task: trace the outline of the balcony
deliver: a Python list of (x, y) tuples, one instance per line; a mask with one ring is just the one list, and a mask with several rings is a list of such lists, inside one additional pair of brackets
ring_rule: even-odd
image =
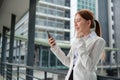
[[(64, 37), (65, 37), (63, 31), (60, 35), (60, 33), (52, 33), (54, 32), (50, 33), (52, 37), (53, 37), (59, 42), (67, 42), (68, 41), (69, 43), (69, 40), (65, 40)], [(39, 32), (41, 31), (37, 32), (36, 30), (35, 34), (35, 38), (42, 39), (46, 39), (44, 40), (48, 39), (47, 32)]]
[(65, 0), (58, 1), (56, 0), (40, 0), (48, 3), (52, 3), (53, 4), (65, 6)]
[(36, 21), (36, 25), (45, 26), (49, 27), (53, 27), (57, 28), (64, 29), (64, 22), (61, 22), (50, 20), (41, 19), (37, 18)]
[(63, 10), (59, 10), (46, 7), (41, 6), (37, 6), (37, 10), (35, 11), (42, 13), (48, 14), (61, 17), (65, 17), (64, 14), (65, 16), (65, 12)]

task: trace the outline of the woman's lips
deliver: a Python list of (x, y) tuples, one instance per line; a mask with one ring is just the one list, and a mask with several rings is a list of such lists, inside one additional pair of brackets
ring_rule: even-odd
[(76, 28), (76, 30), (79, 30), (79, 28)]

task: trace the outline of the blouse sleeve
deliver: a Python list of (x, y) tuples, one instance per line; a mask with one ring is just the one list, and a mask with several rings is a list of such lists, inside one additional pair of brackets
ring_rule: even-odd
[(51, 50), (55, 55), (65, 66), (70, 67), (70, 62), (71, 58), (70, 60), (71, 49), (66, 57), (65, 53), (60, 49), (60, 47), (56, 44), (55, 46), (51, 48)]
[[(77, 46), (76, 47), (78, 51), (79, 59), (84, 67), (88, 70), (92, 71), (92, 69), (93, 71), (96, 64), (97, 64), (100, 58), (102, 53), (105, 46), (105, 41), (101, 38), (97, 39), (93, 45), (91, 46), (93, 47), (92, 51), (88, 52), (86, 47), (85, 40), (84, 42), (83, 38), (79, 38), (81, 39), (77, 39), (76, 43), (75, 43)], [(80, 44), (78, 45), (76, 44)]]

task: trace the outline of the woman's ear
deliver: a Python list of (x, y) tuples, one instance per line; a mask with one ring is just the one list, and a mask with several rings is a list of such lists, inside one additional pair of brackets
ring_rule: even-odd
[(88, 26), (92, 27), (91, 26), (91, 20), (88, 20)]

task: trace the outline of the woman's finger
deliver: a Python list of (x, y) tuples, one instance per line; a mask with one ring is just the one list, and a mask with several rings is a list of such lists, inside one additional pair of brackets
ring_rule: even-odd
[(48, 41), (50, 46), (53, 47), (56, 43), (54, 39), (55, 38), (49, 38)]
[(49, 41), (51, 42), (49, 43), (52, 43), (56, 41), (53, 39)]
[(56, 42), (51, 43), (51, 47), (52, 47), (56, 44), (55, 43)]

